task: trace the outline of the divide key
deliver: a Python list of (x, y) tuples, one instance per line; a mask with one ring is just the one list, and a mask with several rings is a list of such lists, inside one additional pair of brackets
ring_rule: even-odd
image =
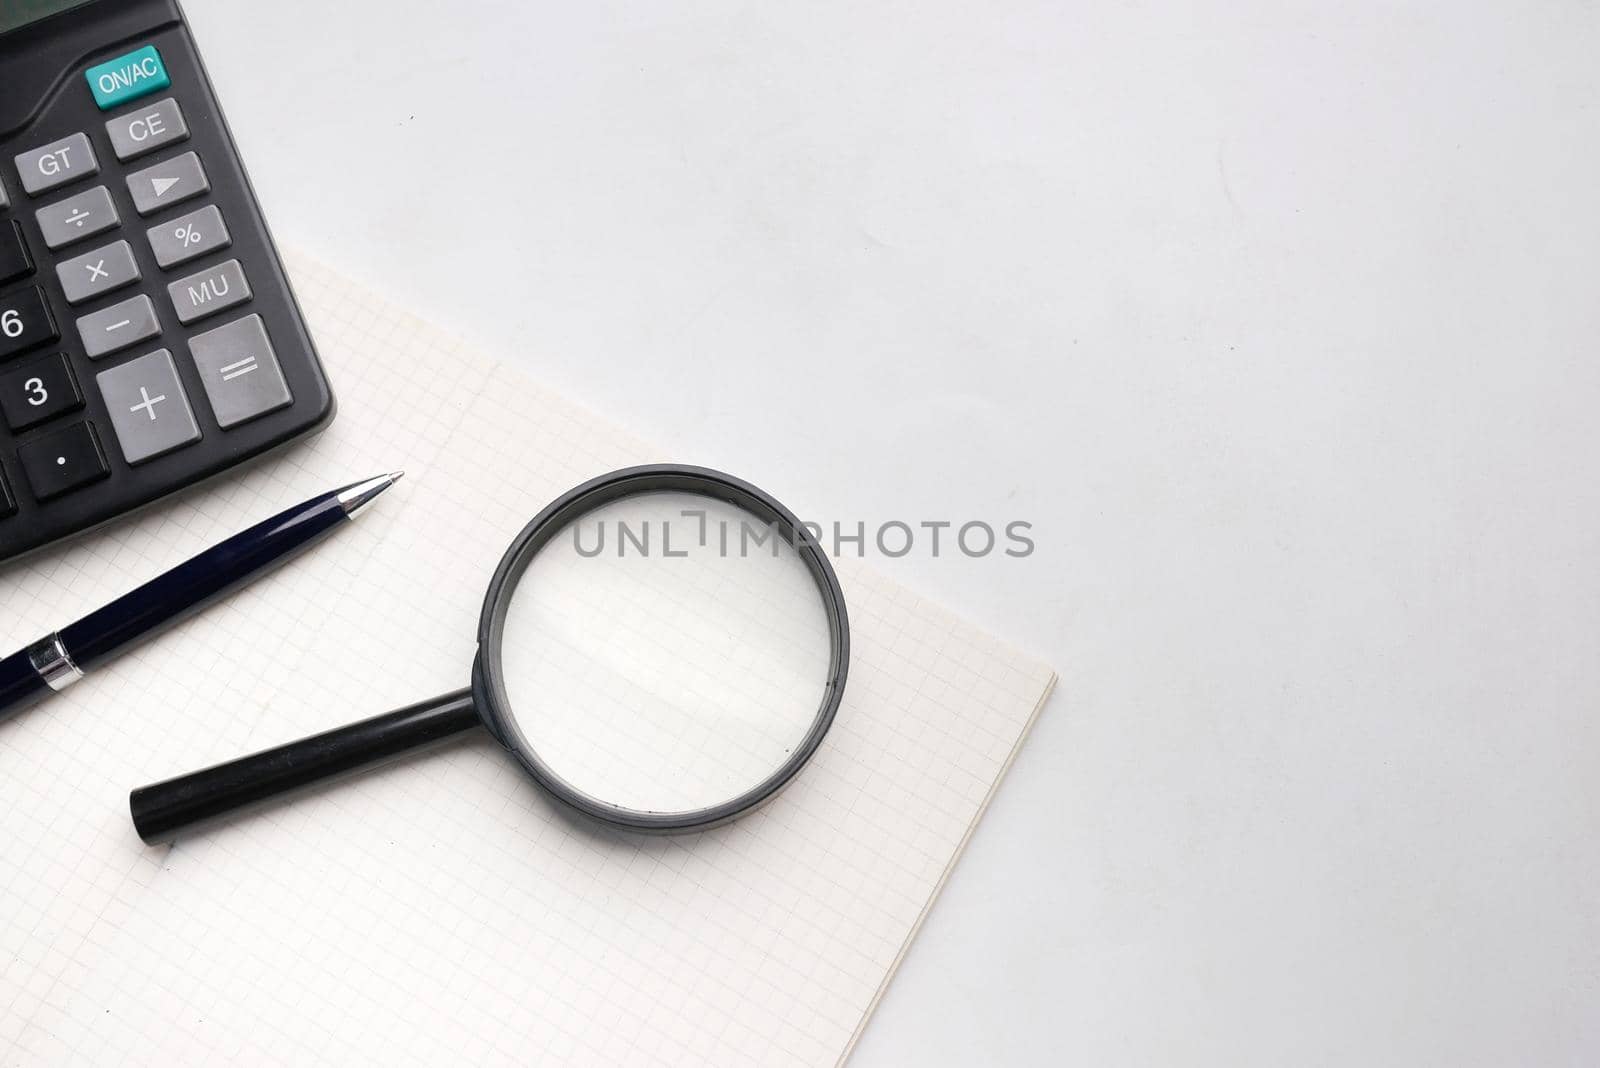
[(34, 213), (41, 233), (49, 249), (55, 249), (114, 227), (120, 220), (105, 186), (97, 186), (39, 209)]

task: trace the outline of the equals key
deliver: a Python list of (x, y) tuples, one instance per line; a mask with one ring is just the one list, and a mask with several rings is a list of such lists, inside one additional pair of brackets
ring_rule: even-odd
[(77, 327), (87, 355), (91, 358), (99, 358), (161, 333), (152, 302), (147, 295), (139, 295), (77, 319)]

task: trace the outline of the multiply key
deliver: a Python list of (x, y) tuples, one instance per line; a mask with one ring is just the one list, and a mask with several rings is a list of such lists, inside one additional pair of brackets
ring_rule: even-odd
[(69, 304), (77, 304), (112, 291), (139, 279), (140, 272), (128, 241), (122, 240), (99, 248), (75, 258), (57, 263), (56, 272)]

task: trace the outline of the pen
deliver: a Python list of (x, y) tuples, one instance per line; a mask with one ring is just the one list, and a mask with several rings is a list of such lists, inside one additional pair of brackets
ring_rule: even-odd
[(345, 525), (403, 475), (399, 472), (373, 478), (315, 497), (231, 537), (59, 631), (0, 661), (0, 722), (50, 693), (65, 689), (122, 652), (195, 615), (245, 585), (273, 571)]

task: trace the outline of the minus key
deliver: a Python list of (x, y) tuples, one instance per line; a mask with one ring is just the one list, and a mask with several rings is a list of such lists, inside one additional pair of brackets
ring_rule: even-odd
[(91, 358), (98, 358), (159, 334), (160, 329), (153, 304), (149, 297), (142, 294), (79, 318), (76, 324), (87, 355)]

